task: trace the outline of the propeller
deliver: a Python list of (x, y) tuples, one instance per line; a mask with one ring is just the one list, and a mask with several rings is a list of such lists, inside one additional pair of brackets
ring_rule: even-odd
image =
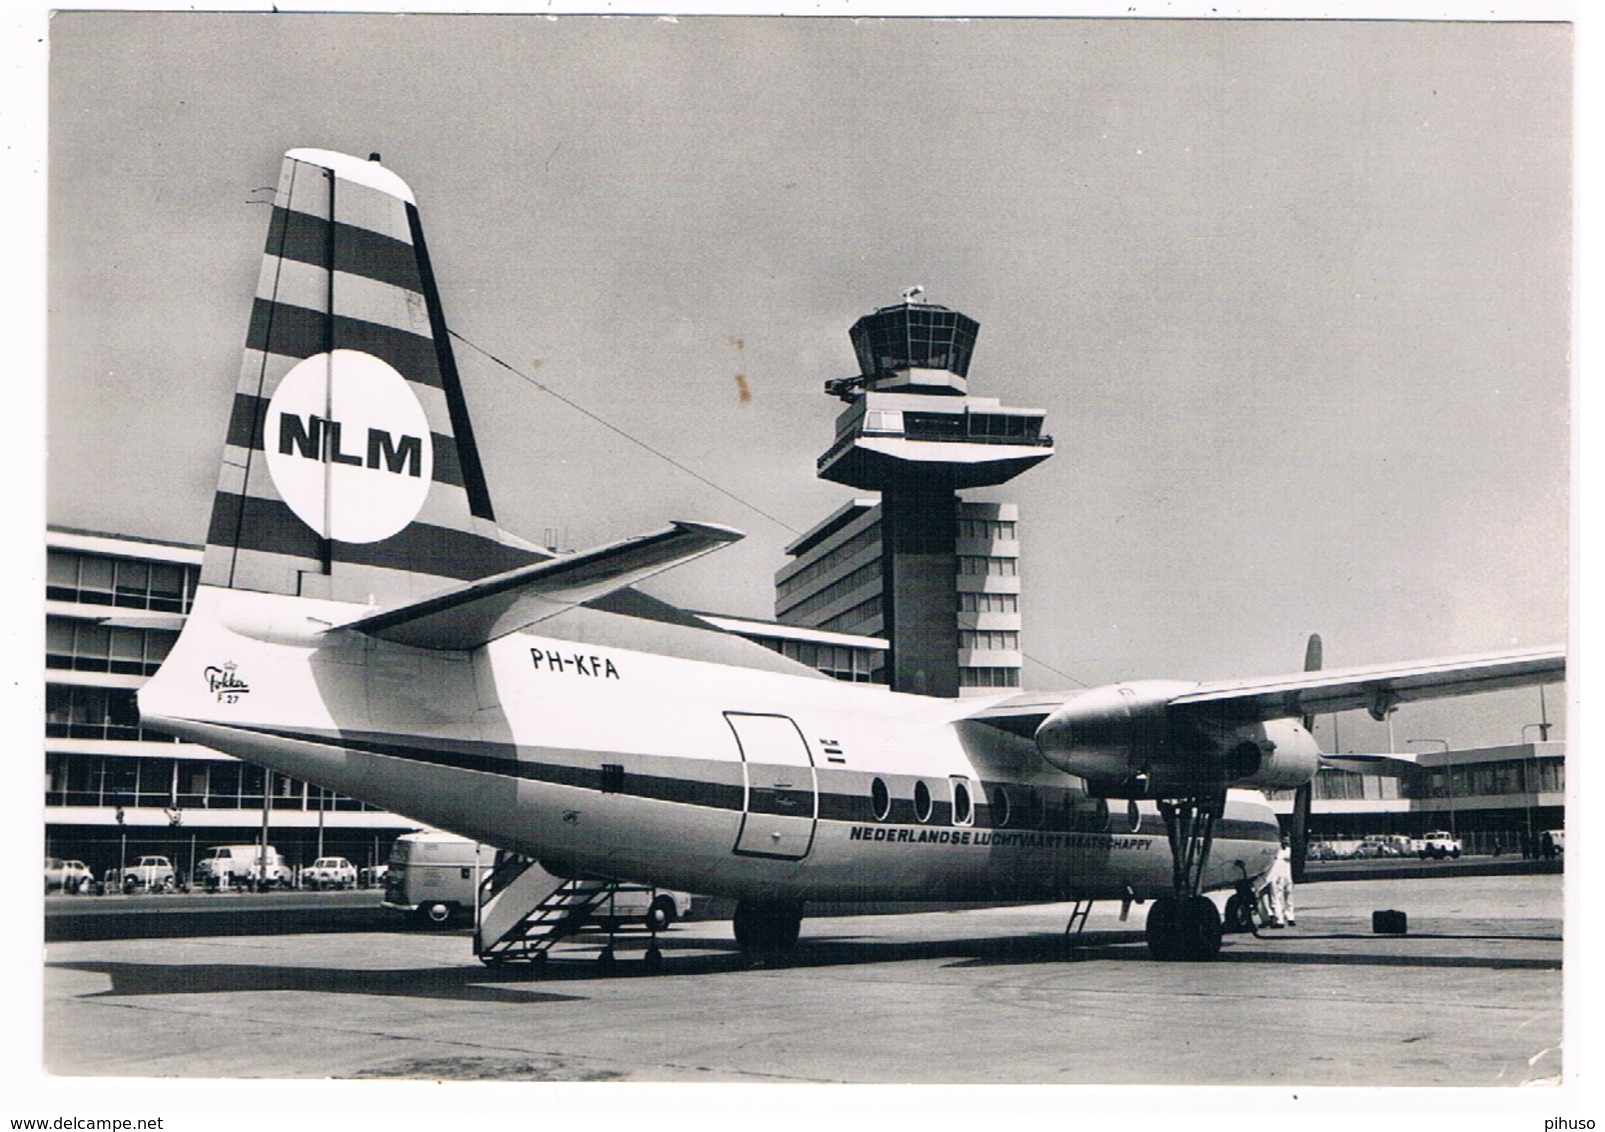
[[(1295, 789), (1290, 828), (1291, 865), (1295, 883), (1303, 881), (1307, 858), (1308, 824), (1313, 795), (1313, 779)], [(1310, 634), (1306, 648), (1304, 670), (1308, 672), (1319, 670), (1322, 666), (1322, 642), (1319, 634)], [(1302, 723), (1306, 731), (1313, 732), (1315, 718), (1313, 714), (1307, 714), (1302, 717)]]

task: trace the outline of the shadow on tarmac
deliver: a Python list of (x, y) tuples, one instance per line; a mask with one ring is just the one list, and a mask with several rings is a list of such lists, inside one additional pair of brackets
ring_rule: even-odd
[[(969, 968), (1092, 962), (1151, 962), (1141, 931), (1089, 931), (1073, 942), (1061, 934), (1037, 934), (968, 940), (892, 941), (849, 935), (804, 937), (792, 951), (758, 956), (738, 951), (732, 940), (699, 938), (688, 933), (658, 937), (664, 958), (660, 970), (650, 971), (637, 953), (645, 940), (622, 941), (615, 960), (605, 967), (597, 961), (606, 937), (581, 936), (540, 963), (510, 962), (486, 967), (466, 958), (461, 966), (361, 971), (338, 967), (88, 961), (51, 963), (47, 966), (108, 976), (113, 986), (84, 998), (284, 990), (500, 1003), (573, 1002), (584, 996), (527, 990), (511, 984), (533, 981), (564, 984), (622, 977), (694, 976), (757, 970), (790, 970), (918, 960), (948, 960), (951, 967)], [(1559, 941), (1557, 935), (1497, 936), (1427, 934), (1385, 937), (1353, 933), (1278, 935), (1229, 937), (1215, 963), (1525, 970), (1559, 970), (1561, 959), (1476, 954), (1408, 954), (1399, 949), (1413, 941)], [(1319, 949), (1322, 941), (1376, 942), (1387, 951), (1333, 951)]]

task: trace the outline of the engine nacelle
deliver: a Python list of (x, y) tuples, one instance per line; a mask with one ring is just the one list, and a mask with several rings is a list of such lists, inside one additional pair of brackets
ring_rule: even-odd
[(1295, 719), (1277, 719), (1237, 729), (1233, 734), (1238, 741), (1226, 752), (1225, 764), (1227, 776), (1232, 785), (1261, 789), (1293, 789), (1311, 781), (1320, 768), (1320, 750), (1313, 736)]
[(1311, 780), (1319, 768), (1320, 751), (1314, 739), (1298, 720), (1242, 721), (1224, 720), (1193, 712), (1172, 713), (1169, 703), (1197, 685), (1178, 681), (1143, 681), (1092, 688), (1068, 699), (1039, 726), (1035, 738), (1040, 754), (1053, 766), (1086, 780), (1089, 791), (1107, 797), (1167, 796), (1205, 791), (1232, 785), (1263, 789), (1294, 788)]
[(1167, 708), (1171, 700), (1196, 686), (1181, 681), (1140, 681), (1093, 688), (1069, 698), (1040, 725), (1034, 737), (1044, 760), (1069, 773), (1109, 786), (1152, 775), (1155, 769), (1180, 762), (1172, 738)]

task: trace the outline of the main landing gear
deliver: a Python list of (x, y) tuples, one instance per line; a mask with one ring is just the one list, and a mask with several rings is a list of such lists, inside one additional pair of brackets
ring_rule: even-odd
[(1145, 925), (1146, 943), (1153, 958), (1163, 961), (1212, 959), (1219, 953), (1223, 928), (1221, 918), (1212, 900), (1202, 894), (1202, 883), (1212, 842), (1215, 823), (1224, 809), (1225, 792), (1210, 795), (1158, 801), (1158, 806), (1165, 823), (1173, 860), (1173, 894), (1156, 899), (1150, 910)]

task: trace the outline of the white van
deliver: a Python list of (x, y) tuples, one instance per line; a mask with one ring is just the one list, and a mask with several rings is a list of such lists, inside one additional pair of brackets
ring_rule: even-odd
[[(256, 886), (262, 872), (263, 847), (255, 844), (210, 846), (195, 863), (193, 874), (193, 885), (215, 891), (222, 887), (244, 886), (249, 887)], [(265, 850), (267, 863), (266, 886), (289, 886), (292, 878), (284, 857), (270, 844)]]
[(394, 843), (388, 860), (381, 907), (413, 914), (432, 923), (445, 924), (455, 918), (471, 917), (476, 904), (476, 884), (494, 868), (496, 849), (456, 835), (439, 831), (420, 831), (399, 836)]

